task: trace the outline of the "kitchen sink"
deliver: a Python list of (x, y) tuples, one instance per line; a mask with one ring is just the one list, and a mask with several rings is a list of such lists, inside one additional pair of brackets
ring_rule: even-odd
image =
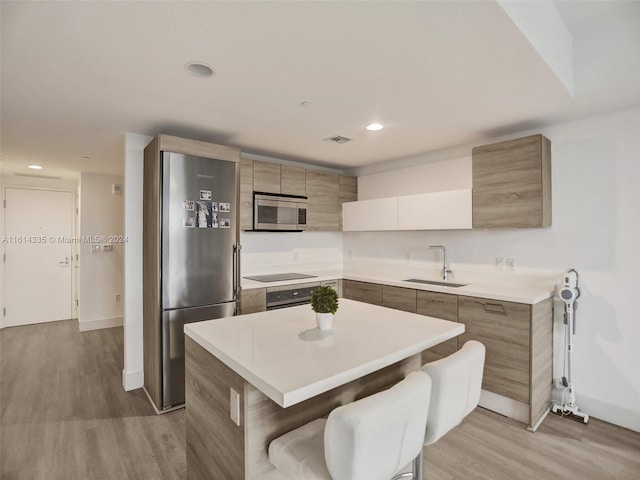
[(402, 281), (417, 283), (433, 285), (453, 287), (459, 287), (466, 286), (466, 284), (462, 284), (442, 281), (427, 280), (421, 279), (417, 279), (414, 278), (410, 279), (406, 279)]

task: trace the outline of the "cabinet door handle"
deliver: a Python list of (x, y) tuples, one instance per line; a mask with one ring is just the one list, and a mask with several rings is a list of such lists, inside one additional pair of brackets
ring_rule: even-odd
[(485, 312), (490, 313), (505, 315), (506, 315), (506, 312), (503, 305), (498, 303), (482, 303)]

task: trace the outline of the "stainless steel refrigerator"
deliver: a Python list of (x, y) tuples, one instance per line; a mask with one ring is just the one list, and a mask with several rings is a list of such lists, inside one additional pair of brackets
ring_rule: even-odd
[(184, 404), (185, 379), (184, 324), (235, 315), (239, 293), (240, 263), (239, 242), (239, 163), (166, 152), (161, 152), (162, 181), (161, 230), (161, 287), (162, 409)]

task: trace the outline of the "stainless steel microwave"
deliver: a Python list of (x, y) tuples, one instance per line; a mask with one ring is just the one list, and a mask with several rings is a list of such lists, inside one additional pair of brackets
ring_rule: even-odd
[(303, 196), (278, 194), (259, 192), (254, 192), (253, 213), (253, 229), (257, 231), (303, 231), (306, 229), (307, 197)]

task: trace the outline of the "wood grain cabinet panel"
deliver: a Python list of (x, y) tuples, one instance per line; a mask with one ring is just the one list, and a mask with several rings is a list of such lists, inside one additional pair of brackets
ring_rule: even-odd
[(297, 167), (286, 165), (281, 165), (281, 179), (280, 193), (291, 195), (306, 195), (306, 170), (301, 167)]
[(383, 306), (399, 310), (408, 311), (406, 312), (416, 313), (416, 290), (414, 289), (383, 285), (382, 291), (383, 301)]
[(467, 297), (459, 297), (459, 321), (465, 324), (465, 333), (459, 337), (460, 346), (472, 339), (480, 341), (486, 348), (486, 354), (483, 384), (483, 389), (529, 404), (529, 339), (530, 305)]
[(350, 280), (344, 280), (343, 283), (344, 297), (349, 299), (377, 305), (382, 305), (382, 285), (372, 283)]
[(342, 230), (343, 228), (343, 213), (342, 204), (346, 202), (350, 202), (357, 201), (357, 177), (355, 177), (340, 175), (339, 180), (339, 189), (340, 205), (338, 209), (339, 223), (339, 229)]
[(340, 219), (339, 212), (340, 205), (339, 192), (339, 175), (318, 171), (306, 170), (306, 194), (308, 198), (307, 223), (307, 230), (314, 231), (337, 231), (340, 229), (339, 220)]
[[(451, 321), (458, 321), (458, 296), (450, 294), (418, 290), (417, 293), (417, 313), (419, 314)], [(427, 350), (423, 351), (422, 356), (423, 364), (443, 358), (457, 351), (458, 347), (458, 341), (457, 337), (441, 343)]]
[(460, 347), (467, 340), (474, 339), (483, 343), (486, 348), (486, 356), (483, 383), (483, 389), (514, 399), (529, 406), (529, 427), (535, 425), (546, 412), (551, 398), (553, 367), (553, 300), (550, 299), (531, 305), (467, 297), (459, 297), (459, 321), (465, 324), (465, 333), (458, 338)]
[(251, 230), (253, 226), (253, 160), (241, 158), (240, 169), (240, 228), (243, 230)]
[(241, 292), (241, 297), (240, 308), (241, 314), (246, 314), (266, 311), (266, 288), (256, 288), (254, 289), (243, 289)]
[(458, 321), (458, 295), (420, 290), (417, 293), (417, 313), (447, 320), (454, 321)]
[(254, 160), (253, 165), (253, 191), (272, 193), (280, 193), (281, 185), (281, 165), (274, 163)]
[(472, 209), (473, 219), (473, 228), (531, 227), (549, 227), (551, 223), (551, 145), (549, 140), (540, 134), (508, 141), (472, 148), (473, 203)]

